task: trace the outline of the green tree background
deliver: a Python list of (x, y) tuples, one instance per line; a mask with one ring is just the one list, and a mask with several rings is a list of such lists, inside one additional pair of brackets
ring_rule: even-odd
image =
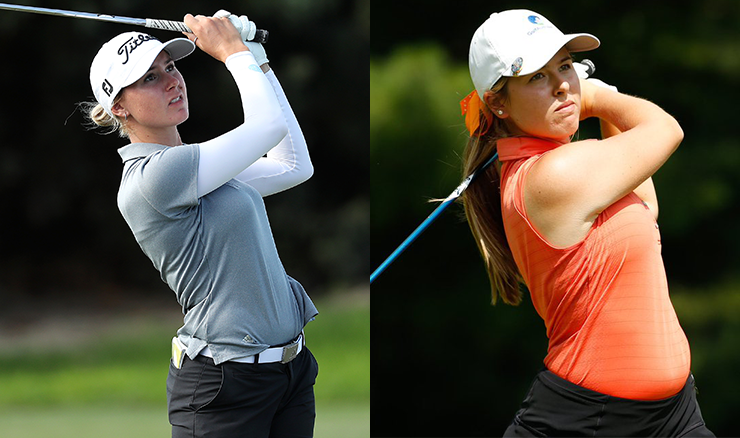
[[(461, 155), (467, 137), (458, 102), (473, 89), (466, 64), (470, 36), (491, 12), (522, 7), (542, 13), (565, 32), (590, 32), (601, 39), (601, 48), (576, 57), (592, 59), (598, 68), (595, 76), (627, 93), (652, 100), (677, 118), (686, 133), (682, 145), (654, 178), (660, 202), (663, 251), (673, 303), (692, 347), (692, 369), (700, 389), (699, 400), (707, 424), (719, 436), (737, 435), (735, 390), (739, 387), (740, 346), (740, 224), (737, 219), (740, 208), (740, 145), (734, 120), (740, 77), (740, 2), (725, 0), (627, 3), (611, 1), (529, 2), (473, 0), (453, 5), (447, 1), (373, 1), (370, 80), (371, 263), (375, 269), (437, 205), (427, 201), (447, 196), (460, 182)], [(541, 368), (547, 345), (543, 324), (527, 298), (519, 308), (491, 304), (486, 273), (459, 205), (452, 207), (372, 284), (372, 436), (500, 436), (524, 397), (535, 373)], [(578, 138), (592, 138), (597, 132), (595, 121), (585, 121)]]

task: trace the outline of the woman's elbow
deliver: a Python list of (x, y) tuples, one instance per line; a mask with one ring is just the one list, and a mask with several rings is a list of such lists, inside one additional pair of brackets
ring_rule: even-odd
[(314, 174), (314, 168), (311, 162), (307, 163), (302, 171), (303, 181), (304, 182), (311, 178)]
[(286, 190), (297, 186), (305, 182), (313, 176), (313, 166), (309, 163), (308, 163), (299, 167), (294, 167), (289, 173), (285, 174), (281, 177), (281, 184), (283, 184), (282, 190)]
[(298, 167), (294, 167), (291, 178), (291, 182), (293, 186), (301, 184), (305, 182), (311, 178), (314, 174), (314, 170), (313, 165), (309, 162), (304, 162)]
[(684, 138), (684, 132), (677, 120), (670, 116), (670, 121), (667, 127), (666, 131), (670, 136), (670, 140), (673, 145), (673, 150), (676, 150)]
[(669, 137), (671, 141), (674, 143), (677, 148), (678, 146), (684, 138), (684, 134), (683, 130), (678, 122), (675, 117), (668, 113), (663, 110), (662, 119), (663, 124), (662, 131), (665, 132)]
[(676, 139), (677, 143), (680, 143), (684, 138), (684, 132), (679, 123), (674, 119), (675, 123)]

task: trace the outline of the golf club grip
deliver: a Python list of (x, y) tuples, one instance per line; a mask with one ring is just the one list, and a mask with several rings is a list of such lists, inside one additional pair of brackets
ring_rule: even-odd
[[(146, 19), (145, 27), (173, 31), (192, 33), (191, 29), (182, 22), (156, 19)], [(262, 29), (257, 29), (254, 38), (250, 42), (263, 43), (261, 44), (267, 43), (269, 32)]]

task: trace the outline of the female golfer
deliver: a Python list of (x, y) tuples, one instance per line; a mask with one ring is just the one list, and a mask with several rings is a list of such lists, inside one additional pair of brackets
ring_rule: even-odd
[[(520, 303), (519, 283), (527, 285), (535, 308), (545, 322), (549, 343), (544, 370), (539, 373), (505, 436), (714, 436), (705, 426), (695, 396), (688, 344), (669, 298), (657, 222), (657, 202), (651, 178), (675, 150), (684, 136), (675, 119), (652, 103), (579, 80), (570, 53), (595, 49), (600, 41), (590, 34), (565, 35), (540, 14), (525, 10), (512, 10), (493, 14), (473, 35), (469, 60), (471, 76), (476, 90), (462, 102), (467, 108), (466, 124), (471, 134), (464, 159), (464, 176), (469, 174), (497, 152), (500, 159), (463, 194), (467, 218), (489, 272), (494, 303), (499, 296), (506, 304)], [(571, 142), (581, 119), (596, 117), (605, 122), (605, 139)]]
[[(123, 160), (123, 175), (118, 196), (119, 208), (139, 244), (177, 296), (184, 313), (184, 324), (173, 340), (173, 356), (167, 382), (168, 405), (173, 437), (312, 437), (315, 414), (313, 386), (319, 369), (303, 338), (302, 329), (318, 312), (301, 285), (286, 274), (276, 249), (262, 198), (304, 182), (313, 172), (303, 135), (274, 73), (269, 68), (262, 45), (245, 42), (228, 17), (216, 18), (187, 15), (184, 19), (193, 34), (164, 43), (148, 35), (136, 32), (123, 33), (102, 46), (91, 65), (91, 82), (98, 104), (89, 114), (97, 124), (116, 128), (132, 142), (118, 151)], [(177, 127), (188, 118), (188, 93), (183, 77), (174, 62), (190, 54), (196, 46), (227, 66), (239, 89), (244, 115), (243, 124), (216, 138), (197, 144), (183, 144)], [(219, 106), (212, 111), (229, 111)]]

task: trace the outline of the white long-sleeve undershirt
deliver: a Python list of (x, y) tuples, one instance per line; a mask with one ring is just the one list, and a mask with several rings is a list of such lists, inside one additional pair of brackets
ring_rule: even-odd
[(256, 63), (251, 53), (245, 51), (231, 55), (226, 61), (226, 66), (232, 74), (239, 90), (244, 114), (244, 124), (214, 139), (201, 143), (197, 185), (198, 197), (202, 197), (234, 178), (249, 184), (264, 197), (294, 187), (311, 177), (313, 170), (304, 136), (279, 82), (272, 70), (264, 74)]

